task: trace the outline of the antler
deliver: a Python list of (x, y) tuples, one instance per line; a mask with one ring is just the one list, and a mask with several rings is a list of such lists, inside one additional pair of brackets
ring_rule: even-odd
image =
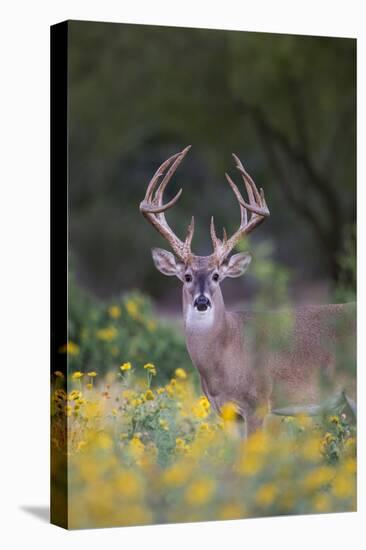
[[(184, 263), (188, 263), (192, 258), (191, 245), (194, 232), (194, 216), (188, 228), (186, 238), (184, 242), (177, 237), (166, 221), (165, 212), (176, 204), (182, 194), (182, 189), (179, 190), (175, 197), (163, 205), (163, 193), (169, 182), (179, 165), (190, 149), (190, 144), (182, 151), (174, 155), (161, 164), (148, 185), (144, 200), (140, 204), (140, 210), (145, 217), (169, 243), (175, 253)], [(242, 237), (250, 232), (266, 218), (270, 215), (265, 199), (263, 189), (258, 190), (253, 180), (245, 170), (239, 158), (233, 153), (237, 168), (241, 175), (248, 195), (249, 203), (244, 200), (238, 188), (226, 172), (225, 176), (239, 203), (241, 220), (238, 230), (228, 239), (224, 228), (223, 233), (223, 240), (219, 239), (216, 234), (213, 217), (212, 216), (210, 230), (214, 251), (210, 258), (216, 263), (224, 260)], [(164, 177), (156, 188), (160, 177)]]
[[(211, 218), (211, 237), (214, 249), (213, 255), (219, 261), (221, 261), (228, 256), (228, 255), (242, 237), (250, 232), (257, 226), (265, 220), (270, 214), (264, 195), (263, 189), (258, 190), (253, 180), (244, 168), (239, 158), (233, 153), (233, 157), (236, 163), (236, 167), (239, 171), (243, 180), (247, 192), (249, 203), (244, 200), (238, 188), (227, 173), (225, 173), (226, 178), (236, 197), (239, 203), (241, 218), (240, 226), (236, 232), (228, 239), (224, 228), (223, 239), (221, 240), (217, 237), (213, 218)], [(248, 219), (248, 212), (250, 212), (250, 219)]]
[[(173, 175), (181, 162), (188, 152), (191, 147), (189, 144), (183, 151), (174, 155), (161, 164), (148, 185), (144, 200), (140, 204), (140, 210), (144, 216), (170, 244), (174, 252), (183, 262), (187, 263), (192, 258), (191, 248), (191, 244), (194, 232), (194, 216), (192, 219), (188, 229), (186, 238), (184, 242), (179, 239), (167, 223), (164, 212), (174, 206), (181, 196), (182, 189), (179, 190), (175, 197), (165, 204), (163, 204), (163, 193)], [(164, 176), (156, 191), (155, 190), (157, 183), (162, 176)]]

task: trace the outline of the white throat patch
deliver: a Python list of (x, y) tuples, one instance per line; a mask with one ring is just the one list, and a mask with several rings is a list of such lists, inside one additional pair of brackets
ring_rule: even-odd
[(189, 303), (186, 314), (185, 323), (187, 328), (199, 331), (200, 330), (205, 330), (209, 329), (212, 325), (214, 320), (214, 314), (213, 307), (209, 307), (206, 311), (199, 311)]

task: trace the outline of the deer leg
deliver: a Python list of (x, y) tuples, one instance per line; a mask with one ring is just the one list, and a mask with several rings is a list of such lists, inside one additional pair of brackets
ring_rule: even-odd
[(248, 437), (255, 432), (263, 427), (263, 418), (260, 418), (253, 413), (252, 414), (248, 414), (245, 419), (246, 421), (246, 436)]

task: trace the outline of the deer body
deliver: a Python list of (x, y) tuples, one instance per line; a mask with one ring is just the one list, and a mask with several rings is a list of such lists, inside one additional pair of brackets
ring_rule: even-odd
[[(347, 379), (335, 378), (335, 364), (337, 348), (353, 344), (354, 320), (355, 309), (352, 304), (339, 304), (323, 306), (309, 306), (287, 311), (243, 312), (239, 313), (226, 311), (221, 295), (212, 309), (217, 312), (211, 323), (187, 313), (189, 306), (183, 296), (184, 323), (187, 348), (193, 364), (199, 372), (203, 391), (218, 414), (224, 403), (230, 402), (236, 405), (239, 415), (246, 421), (249, 434), (261, 426), (264, 412), (270, 412), (271, 408), (295, 404), (300, 405), (320, 402), (345, 385), (351, 394), (353, 390)], [(272, 327), (276, 326), (274, 340), (281, 340), (280, 346), (271, 347)], [(322, 394), (319, 387), (320, 378), (325, 382), (326, 392)], [(262, 337), (264, 341), (257, 342)]]
[[(264, 411), (274, 405), (308, 403), (319, 399), (319, 378), (325, 380), (329, 391), (334, 385), (335, 356), (340, 346), (350, 346), (354, 352), (354, 341), (348, 337), (354, 333), (354, 307), (346, 305), (317, 306), (277, 312), (238, 313), (226, 311), (220, 285), (226, 277), (239, 277), (245, 272), (252, 258), (248, 253), (230, 254), (240, 238), (258, 226), (269, 214), (263, 191), (258, 189), (238, 158), (233, 155), (247, 192), (249, 203), (244, 200), (238, 188), (226, 173), (226, 178), (239, 203), (241, 218), (239, 229), (229, 239), (224, 231), (222, 241), (217, 237), (213, 220), (211, 220), (211, 235), (214, 251), (210, 256), (192, 255), (191, 246), (194, 230), (194, 218), (191, 222), (184, 242), (177, 237), (167, 223), (164, 212), (178, 201), (182, 190), (168, 203), (163, 204), (163, 192), (176, 169), (188, 151), (188, 147), (163, 163), (159, 168), (148, 185), (145, 198), (140, 205), (140, 210), (148, 220), (170, 244), (175, 254), (162, 249), (152, 249), (153, 259), (158, 270), (169, 276), (176, 276), (183, 284), (183, 314), (187, 348), (192, 361), (200, 374), (202, 389), (218, 414), (226, 402), (234, 404), (239, 419), (245, 419), (247, 434), (255, 430), (261, 425)], [(164, 176), (156, 191), (157, 180)]]

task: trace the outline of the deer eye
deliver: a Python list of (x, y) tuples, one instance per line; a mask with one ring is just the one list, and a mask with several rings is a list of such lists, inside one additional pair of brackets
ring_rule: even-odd
[(212, 277), (213, 281), (217, 282), (219, 279), (219, 275), (218, 273), (214, 273)]
[(192, 280), (192, 276), (189, 274), (185, 274), (185, 281), (187, 282), (191, 282)]

